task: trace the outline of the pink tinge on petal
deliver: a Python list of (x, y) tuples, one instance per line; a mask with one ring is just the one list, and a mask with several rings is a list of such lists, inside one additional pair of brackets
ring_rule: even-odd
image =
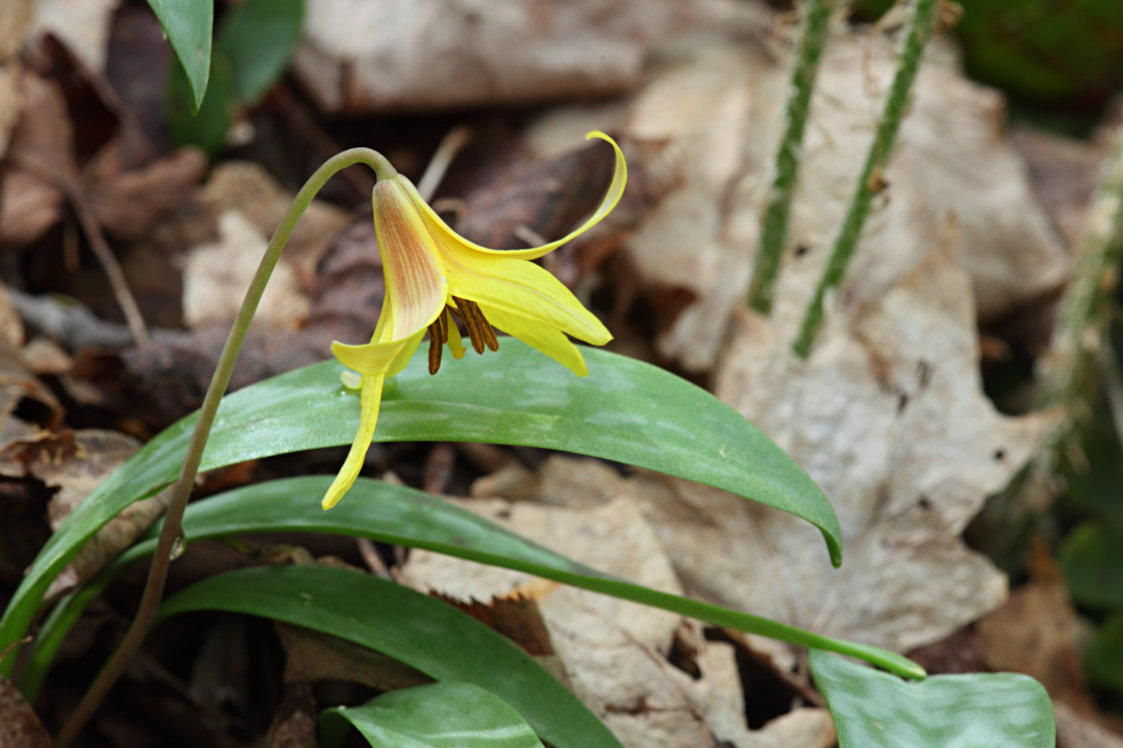
[(397, 180), (382, 180), (377, 183), (372, 194), (375, 227), (386, 283), (387, 303), (392, 313), (392, 327), (389, 331), (389, 340), (400, 340), (426, 328), (443, 309), (447, 293), (447, 285), (434, 241), (409, 197)]

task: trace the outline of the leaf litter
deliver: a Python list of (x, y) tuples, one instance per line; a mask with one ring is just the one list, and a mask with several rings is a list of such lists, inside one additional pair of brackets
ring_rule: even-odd
[[(464, 158), (486, 166), (478, 177), (453, 169), (447, 187), (465, 232), (489, 244), (511, 247), (576, 219), (599, 166), (590, 152), (560, 153), (574, 131), (615, 126), (629, 157), (633, 179), (618, 216), (588, 241), (558, 253), (550, 270), (607, 308), (618, 349), (637, 352), (697, 376), (793, 455), (829, 495), (843, 526), (846, 564), (836, 572), (816, 553), (814, 532), (788, 516), (696, 484), (564, 456), (478, 454), (468, 444), (451, 454), (431, 484), (473, 496), (456, 503), (593, 566), (667, 591), (690, 594), (822, 632), (906, 651), (975, 629), (993, 668), (1030, 667), (1048, 685), (1050, 663), (1074, 657), (1082, 625), (1056, 587), (1041, 579), (1009, 594), (1006, 576), (960, 537), (987, 497), (1002, 490), (1039, 448), (1050, 417), (1000, 415), (982, 392), (978, 327), (1028, 311), (1044, 314), (1071, 270), (1064, 244), (1081, 223), (1094, 152), (1005, 134), (1002, 97), (963, 78), (951, 46), (934, 43), (857, 255), (809, 361), (789, 353), (796, 324), (825, 261), (895, 61), (887, 40), (836, 32), (820, 72), (774, 314), (767, 320), (743, 308), (787, 83), (785, 38), (768, 38), (773, 19), (757, 7), (703, 2), (605, 6), (614, 56), (576, 61), (549, 54), (586, 14), (578, 8), (521, 17), (506, 30), (468, 0), (445, 3), (472, 32), (444, 34), (451, 66), (478, 74), (452, 90), (424, 65), (384, 75), (387, 56), (407, 61), (384, 33), (372, 47), (355, 47), (364, 25), (430, 30), (433, 17), (365, 15), (351, 26), (323, 23), (352, 5), (335, 0), (306, 29), (293, 71), (320, 113), (430, 110), (599, 95), (601, 101), (537, 109), (517, 134), (485, 128)], [(55, 522), (140, 443), (116, 431), (67, 427), (91, 407), (109, 409), (112, 424), (143, 436), (196, 405), (233, 312), (238, 294), (292, 192), (252, 161), (222, 160), (208, 175), (199, 153), (171, 150), (134, 127), (136, 96), (100, 102), (112, 134), (92, 143), (74, 131), (65, 90), (34, 55), (28, 65), (14, 54), (30, 31), (30, 2), (4, 4), (0, 34), (0, 227), (3, 250), (27, 253), (70, 227), (75, 195), (85, 202), (154, 326), (147, 346), (89, 327), (22, 330), (34, 298), (62, 317), (91, 310), (27, 294), (20, 284), (0, 297), (4, 479), (48, 491)], [(799, 653), (772, 641), (733, 638), (671, 614), (423, 551), (390, 573), (442, 596), (523, 643), (597, 712), (627, 745), (825, 746), (836, 740), (829, 716), (807, 691)], [(234, 383), (246, 383), (324, 357), (327, 340), (359, 338), (381, 303), (380, 269), (368, 215), (317, 200), (299, 226)], [(334, 677), (375, 687), (412, 682), (393, 662), (360, 663), (336, 645), (284, 629), (286, 698), (275, 714), (275, 732), (290, 723), (308, 745), (308, 695), (299, 684)], [(98, 88), (129, 15), (106, 1), (86, 30), (46, 13), (34, 33), (62, 24), (40, 54)], [(60, 581), (57, 592), (96, 571), (160, 513), (159, 497), (106, 529)], [(1109, 739), (1079, 681), (1069, 683), (1056, 711), (1064, 746)], [(748, 722), (757, 707), (743, 659), (762, 658), (798, 695), (782, 711)], [(1057, 639), (1032, 664), (1008, 655), (1001, 637), (1012, 617), (1056, 626)], [(535, 40), (512, 58), (490, 59), (495, 45), (463, 42), (521, 30)], [(102, 315), (108, 307), (87, 290), (81, 300)], [(1032, 641), (1044, 630), (1030, 625), (1010, 641)], [(199, 654), (209, 669), (223, 657)]]

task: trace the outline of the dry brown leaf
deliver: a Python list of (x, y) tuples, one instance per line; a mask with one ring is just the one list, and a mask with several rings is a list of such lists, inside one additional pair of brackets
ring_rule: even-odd
[[(272, 235), (291, 204), (293, 195), (282, 188), (270, 174), (257, 164), (249, 162), (225, 162), (215, 168), (200, 195), (200, 200), (217, 217), (229, 211), (240, 212), (266, 239)], [(281, 261), (294, 267), (302, 283), (308, 281), (331, 241), (347, 226), (351, 219), (350, 213), (321, 200), (313, 200), (301, 217), (292, 233)]]
[(0, 675), (0, 748), (50, 748), (53, 744), (49, 735), (32, 708), (27, 702), (20, 691), (7, 677)]
[(1123, 734), (1110, 728), (1062, 702), (1054, 702), (1054, 710), (1057, 732), (1056, 748), (1123, 748)]
[(1036, 191), (1048, 208), (1070, 247), (1074, 246), (1083, 228), (1085, 215), (1097, 182), (1101, 163), (1106, 153), (1106, 143), (1098, 144), (1068, 138), (1058, 134), (1031, 129), (1023, 125), (1011, 130), (1011, 143), (1025, 160)]
[[(715, 602), (825, 633), (904, 651), (937, 640), (999, 606), (1006, 598), (1006, 578), (984, 558), (964, 547), (959, 535), (989, 495), (1002, 489), (1035, 451), (1048, 421), (1041, 417), (1008, 418), (998, 414), (982, 394), (969, 278), (944, 247), (935, 251), (879, 302), (849, 309), (850, 322), (834, 316), (808, 362), (800, 362), (769, 320), (740, 313), (716, 385), (717, 394), (744, 414), (804, 466), (831, 501), (840, 520), (845, 548), (843, 569), (832, 571), (818, 531), (795, 517), (698, 484), (644, 473), (625, 479), (604, 467), (560, 457), (549, 460), (542, 472), (542, 496), (568, 496), (584, 505), (631, 495), (641, 502), (687, 589)], [(785, 647), (764, 640), (754, 643), (771, 653), (780, 668), (793, 665)]]
[[(0, 447), (8, 448), (14, 438), (27, 436), (30, 429), (23, 420), (15, 417), (14, 412), (21, 402), (27, 399), (39, 405), (46, 411), (41, 424), (44, 428), (51, 429), (57, 427), (62, 421), (63, 409), (51, 391), (37, 379), (30, 374), (15, 352), (4, 346), (0, 346)], [(0, 453), (0, 470), (7, 458)]]
[[(88, 429), (80, 431), (42, 432), (6, 443), (0, 458), (0, 472), (12, 476), (30, 475), (44, 482), (47, 486), (59, 488), (49, 504), (49, 518), (52, 529), (57, 529), (78, 504), (112, 472), (135, 452), (140, 445), (134, 438), (116, 432)], [(102, 528), (82, 548), (52, 583), (46, 595), (52, 598), (87, 580), (125, 549), (162, 514), (170, 497), (170, 492), (166, 490), (150, 498), (133, 503)]]
[[(268, 244), (267, 238), (239, 212), (229, 211), (219, 217), (219, 242), (200, 245), (190, 250), (183, 260), (183, 316), (188, 328), (197, 329), (230, 322), (236, 315)], [(299, 327), (307, 317), (312, 302), (302, 290), (293, 267), (282, 261), (278, 262), (263, 295), (255, 317), (255, 322), (270, 329), (291, 330)]]
[(199, 150), (188, 148), (182, 149), (150, 163), (130, 170), (123, 170), (121, 153), (122, 139), (115, 139), (99, 150), (83, 171), (83, 189), (90, 202), (90, 206), (99, 223), (110, 233), (120, 238), (135, 239), (147, 234), (161, 217), (175, 206), (187, 200), (192, 188), (202, 177), (207, 167), (206, 156)]
[(318, 731), (318, 710), (315, 698), (310, 685), (303, 683), (287, 685), (269, 730), (264, 740), (264, 748), (319, 748)]
[(836, 733), (830, 714), (825, 708), (795, 708), (789, 713), (770, 721), (758, 731), (754, 731), (744, 743), (738, 743), (738, 748), (816, 748), (828, 748), (836, 744)]
[[(712, 740), (701, 713), (705, 685), (700, 685), (664, 659), (683, 620), (674, 614), (560, 585), (546, 584), (518, 572), (486, 566), (416, 550), (402, 569), (402, 580), (409, 585), (462, 599), (491, 599), (527, 585), (537, 586), (535, 596), (556, 653), (576, 694), (629, 746), (676, 745), (708, 745)], [(634, 500), (626, 497), (599, 507), (583, 510), (482, 499), (459, 502), (463, 506), (548, 547), (602, 569), (646, 585), (671, 592), (680, 592), (676, 577)]]
[[(828, 321), (808, 362), (797, 360), (772, 322), (747, 313), (738, 316), (729, 350), (716, 382), (716, 393), (755, 423), (802, 465), (830, 499), (841, 524), (845, 550), (842, 570), (832, 572), (816, 531), (796, 518), (690, 484), (674, 483), (663, 536), (685, 582), (719, 602), (827, 633), (903, 651), (935, 641), (1002, 604), (1006, 595), (1006, 576), (961, 543), (960, 534), (988, 496), (1004, 488), (1037, 448), (1048, 421), (1043, 417), (1010, 418), (998, 414), (982, 393), (970, 282), (966, 272), (955, 265), (947, 241), (875, 303), (860, 305)], [(682, 507), (693, 507), (699, 519), (690, 522)], [(705, 552), (723, 546), (722, 555)]]
[(26, 39), (26, 35), (31, 27), (35, 11), (35, 0), (6, 0), (0, 7), (0, 63), (5, 62), (16, 55)]
[[(19, 89), (19, 83), (21, 68), (19, 62), (0, 62), (0, 159), (4, 156), (8, 149), (11, 134), (16, 125), (22, 106), (22, 99)], [(0, 29), (4, 23), (0, 20)]]
[(49, 33), (60, 39), (88, 70), (104, 71), (111, 25), (119, 0), (37, 0), (35, 26), (32, 33), (36, 37)]
[(24, 331), (22, 321), (11, 300), (5, 286), (0, 283), (0, 347), (18, 351), (22, 346), (24, 341)]
[(8, 148), (10, 135), (19, 117), (22, 107), (22, 97), (19, 89), (22, 66), (16, 56), (25, 42), (30, 29), (34, 13), (34, 0), (7, 0), (0, 4), (0, 159), (4, 156)]
[(616, 0), (582, 0), (566, 3), (465, 0), (443, 0), (421, 4), (374, 4), (358, 0), (313, 0), (308, 6), (303, 40), (294, 60), (294, 72), (323, 110), (333, 112), (412, 110), (532, 102), (568, 97), (587, 98), (626, 91), (639, 80), (647, 54), (682, 28), (757, 11), (723, 2), (656, 0), (638, 4)]
[(530, 591), (525, 585), (508, 594), (492, 598), (487, 604), (476, 599), (464, 602), (436, 591), (435, 596), (485, 624), (514, 642), (527, 653), (537, 657), (553, 655), (554, 651), (534, 593), (547, 594), (554, 588), (552, 584), (536, 584)]
[(976, 628), (987, 662), (994, 670), (1020, 672), (1031, 676), (1042, 684), (1054, 700), (1064, 702), (1085, 713), (1095, 713), (1095, 701), (1088, 690), (1083, 664), (1083, 652), (1092, 634), (1088, 624), (1077, 616), (1059, 569), (1040, 544), (1035, 548), (1031, 561), (1031, 581), (1015, 591), (1005, 605), (978, 621)]
[[(707, 39), (655, 74), (627, 113), (624, 132), (638, 141), (667, 140), (680, 168), (681, 184), (649, 214), (626, 245), (631, 260), (659, 303), (685, 291), (693, 297), (657, 340), (659, 351), (693, 371), (711, 370), (720, 354), (733, 310), (743, 306), (774, 151), (783, 123), (782, 113), (788, 90), (788, 65), (774, 63), (745, 45)], [(902, 126), (893, 160), (883, 176), (889, 187), (877, 198), (838, 300), (875, 301), (923, 260), (927, 245), (923, 239), (936, 235), (950, 216), (958, 218), (962, 235), (960, 262), (970, 273), (981, 319), (993, 318), (1058, 288), (1067, 276), (1069, 261), (1060, 238), (1030, 190), (1024, 165), (1002, 133), (1003, 101), (997, 93), (968, 82), (944, 60), (946, 49), (937, 43), (917, 78), (915, 100)], [(865, 41), (849, 36), (835, 36), (826, 49), (805, 140), (774, 313), (783, 335), (791, 336), (824, 267), (876, 123), (879, 105), (863, 88), (871, 80), (883, 92), (897, 63), (889, 43), (874, 39), (868, 66), (863, 57)]]
[(320, 632), (276, 621), (274, 625), (286, 654), (284, 682), (288, 684), (326, 680), (342, 680), (358, 683), (380, 690), (408, 688), (433, 682), (431, 678), (411, 667), (384, 654)]
[(59, 87), (28, 70), (23, 70), (19, 76), (18, 85), (22, 106), (19, 119), (8, 143), (8, 159), (0, 186), (0, 242), (19, 245), (32, 242), (59, 219), (63, 195), (54, 185), (43, 182), (38, 174), (23, 173), (22, 166), (28, 166), (69, 179), (76, 177), (77, 169), (73, 160), (72, 131), (64, 97)]

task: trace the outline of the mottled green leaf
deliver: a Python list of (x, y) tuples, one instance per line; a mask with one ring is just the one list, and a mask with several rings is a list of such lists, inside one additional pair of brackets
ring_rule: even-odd
[(828, 704), (839, 736), (839, 748), (1048, 748), (1055, 746), (1055, 727), (1051, 700), (1040, 683), (1025, 675), (1008, 673), (931, 676), (921, 681), (906, 681), (889, 674), (822, 651), (811, 650), (809, 661), (815, 682)]
[(372, 746), (402, 748), (543, 748), (532, 728), (505, 702), (473, 684), (448, 682), (389, 692), (357, 707), (340, 707), (326, 710), (320, 717), (321, 748), (337, 748), (342, 745), (349, 724), (358, 730)]

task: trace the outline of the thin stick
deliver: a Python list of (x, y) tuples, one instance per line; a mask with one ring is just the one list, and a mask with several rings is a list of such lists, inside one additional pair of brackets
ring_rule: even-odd
[(471, 140), (474, 133), (466, 126), (459, 126), (448, 132), (442, 140), (417, 185), (418, 192), (427, 201), (431, 201), (432, 197), (455, 157)]
[(143, 640), (156, 614), (177, 539), (181, 533), (182, 516), (197, 474), (205, 445), (219, 405), (228, 385), (237, 357), (269, 278), (298, 220), (315, 195), (332, 175), (348, 166), (361, 163), (371, 167), (379, 178), (390, 178), (396, 173), (386, 159), (371, 149), (358, 148), (345, 151), (329, 159), (312, 175), (298, 193), (274, 234), (247, 291), (220, 357), (200, 411), (190, 444), (165, 517), (137, 613), (121, 643), (63, 726), (56, 743), (59, 748), (67, 748), (75, 739), (108, 693)]
[(786, 126), (775, 157), (773, 180), (768, 195), (748, 298), (749, 306), (763, 314), (769, 314), (772, 308), (774, 287), (780, 268), (780, 261), (786, 237), (791, 204), (797, 177), (804, 131), (820, 59), (826, 42), (835, 0), (807, 0), (804, 11), (805, 22), (793, 65), (785, 116)]
[(37, 178), (53, 185), (64, 193), (70, 203), (95, 255), (104, 271), (134, 339), (139, 346), (148, 342), (149, 336), (144, 320), (119, 263), (108, 244), (90, 207), (73, 180), (34, 159), (21, 155), (14, 159), (18, 168), (28, 172)]
[(894, 141), (907, 106), (910, 91), (920, 64), (922, 54), (931, 33), (937, 0), (913, 0), (913, 6), (900, 56), (901, 60), (885, 103), (874, 139), (861, 172), (847, 212), (834, 244), (827, 266), (803, 317), (799, 334), (793, 346), (794, 353), (805, 359), (810, 351), (823, 316), (823, 301), (826, 294), (840, 285), (859, 238), (874, 195), (883, 188), (879, 175), (887, 165)]

